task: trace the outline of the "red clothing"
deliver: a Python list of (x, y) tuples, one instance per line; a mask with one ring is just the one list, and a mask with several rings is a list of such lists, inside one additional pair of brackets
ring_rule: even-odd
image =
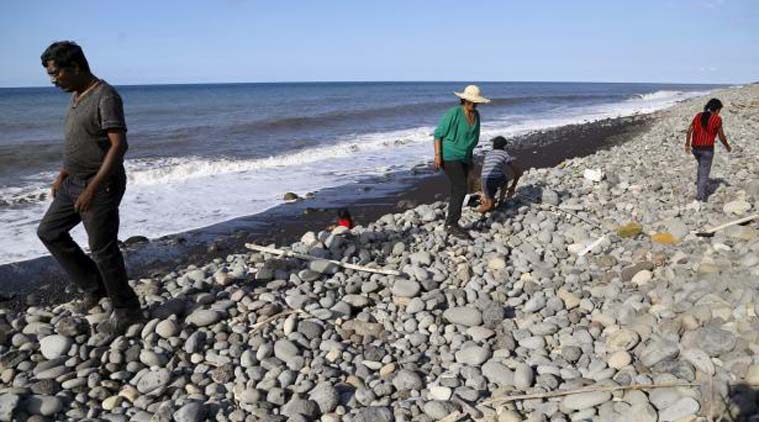
[(339, 219), (338, 222), (338, 226), (348, 227), (346, 228), (351, 229), (353, 228), (353, 223), (351, 219), (350, 218), (347, 218), (343, 219)]
[(717, 114), (711, 113), (708, 120), (706, 129), (701, 125), (701, 117), (703, 113), (698, 113), (694, 118), (692, 123), (693, 127), (693, 131), (692, 146), (700, 148), (714, 148), (715, 139), (722, 124), (722, 118)]

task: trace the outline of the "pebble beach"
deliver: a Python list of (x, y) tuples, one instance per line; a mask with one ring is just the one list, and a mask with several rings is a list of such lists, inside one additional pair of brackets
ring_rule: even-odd
[[(0, 310), (0, 421), (320, 421), (324, 422), (443, 421), (515, 422), (520, 421), (759, 421), (759, 234), (756, 219), (702, 236), (696, 233), (759, 213), (759, 85), (750, 85), (711, 93), (725, 104), (722, 115), (732, 154), (717, 145), (709, 203), (694, 202), (696, 161), (684, 151), (685, 130), (709, 98), (689, 99), (658, 113), (652, 124), (626, 142), (547, 168), (526, 171), (512, 200), (485, 216), (465, 207), (462, 222), (474, 239), (466, 241), (446, 236), (444, 225), (446, 202), (429, 202), (348, 230), (308, 231), (290, 245), (265, 245), (315, 258), (310, 260), (252, 250), (208, 259), (167, 273), (131, 281), (149, 318), (115, 339), (93, 330), (111, 309), (107, 300), (83, 314), (71, 302), (31, 306), (20, 312)], [(348, 269), (331, 261), (351, 264), (362, 269)]]

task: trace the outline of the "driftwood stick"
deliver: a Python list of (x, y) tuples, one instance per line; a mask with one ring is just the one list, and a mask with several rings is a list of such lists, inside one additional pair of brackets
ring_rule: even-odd
[(604, 232), (608, 232), (608, 230), (599, 224), (581, 216), (566, 210), (556, 205), (551, 204), (542, 202), (537, 196), (529, 195), (524, 195), (529, 199), (536, 203), (550, 207), (556, 211), (561, 212), (578, 219), (599, 229)]
[[(257, 251), (283, 256), (287, 256), (310, 261), (324, 259), (309, 255), (302, 254), (284, 250), (256, 245), (249, 243), (245, 243), (246, 248)], [(394, 270), (374, 268), (347, 263), (345, 263), (335, 260), (326, 260), (334, 264), (345, 268), (359, 271), (389, 275), (399, 276), (402, 274), (398, 271)]]
[(576, 214), (563, 209), (557, 206), (550, 204), (545, 204), (557, 211), (562, 212), (566, 214), (576, 218), (589, 224), (603, 231), (607, 230), (600, 225), (601, 224), (596, 223)]
[(708, 236), (712, 235), (716, 232), (725, 228), (735, 225), (739, 225), (759, 218), (759, 214), (755, 214), (723, 224), (716, 227), (699, 232), (696, 233), (697, 236)]
[(636, 390), (658, 388), (683, 387), (692, 387), (701, 385), (696, 383), (664, 383), (662, 384), (636, 384), (624, 386), (605, 387), (599, 386), (592, 386), (569, 390), (547, 392), (498, 397), (485, 401), (480, 405), (488, 405), (523, 400), (549, 398), (592, 392), (610, 392), (622, 390)]

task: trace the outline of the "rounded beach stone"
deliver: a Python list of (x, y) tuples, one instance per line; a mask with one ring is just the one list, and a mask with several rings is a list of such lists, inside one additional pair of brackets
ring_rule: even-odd
[(686, 349), (681, 352), (681, 358), (695, 367), (699, 371), (710, 376), (715, 374), (715, 366), (708, 354), (699, 349)]
[(744, 378), (745, 382), (749, 384), (755, 385), (759, 385), (759, 365), (754, 364), (749, 366)]
[(420, 375), (412, 370), (402, 369), (395, 375), (392, 381), (393, 386), (399, 391), (410, 390), (420, 390), (423, 386), (423, 381)]
[(498, 417), (497, 422), (523, 422), (524, 419), (516, 411), (504, 409), (499, 409)]
[(490, 382), (500, 386), (510, 386), (514, 385), (514, 372), (504, 365), (496, 361), (496, 359), (492, 359), (485, 363), (482, 368), (482, 373)]
[(289, 361), (294, 357), (299, 355), (299, 350), (297, 346), (292, 342), (288, 340), (284, 339), (280, 339), (275, 342), (274, 347), (274, 353), (275, 357), (285, 362)]
[(395, 420), (392, 410), (388, 407), (384, 406), (371, 406), (360, 409), (356, 415), (353, 419), (353, 422), (391, 422)]
[(493, 258), (488, 261), (488, 268), (492, 270), (498, 270), (502, 269), (506, 267), (506, 261), (504, 258), (500, 257), (495, 257), (497, 258)]
[(415, 281), (411, 280), (402, 279), (398, 279), (393, 285), (391, 289), (391, 293), (396, 296), (403, 297), (416, 297), (421, 290), (420, 284)]
[(63, 409), (63, 404), (60, 398), (53, 396), (29, 396), (22, 403), (23, 408), (29, 413), (33, 415), (51, 416), (56, 414)]
[(184, 405), (172, 414), (175, 422), (200, 422), (205, 420), (205, 416), (206, 410), (204, 405), (198, 402), (191, 402)]
[(321, 274), (327, 274), (329, 275), (334, 274), (338, 271), (339, 267), (335, 264), (327, 260), (321, 259), (317, 260), (309, 261), (309, 269), (313, 271), (317, 272)]
[(672, 341), (662, 340), (657, 340), (649, 343), (642, 351), (640, 357), (640, 362), (647, 367), (651, 367), (664, 360), (676, 357), (679, 353), (679, 344)]
[(140, 350), (139, 358), (140, 362), (150, 367), (153, 366), (161, 366), (165, 365), (168, 361), (168, 359), (165, 355), (157, 353), (151, 350), (145, 349)]
[(302, 399), (297, 397), (294, 397), (282, 407), (282, 414), (292, 419), (298, 418), (300, 416), (306, 417), (309, 420), (314, 420), (319, 413), (319, 407), (314, 401)]
[(531, 336), (523, 339), (519, 341), (519, 345), (528, 349), (533, 350), (543, 349), (545, 346), (545, 339), (541, 336)]
[(185, 323), (194, 325), (198, 327), (203, 327), (215, 324), (221, 320), (221, 316), (216, 311), (204, 309), (198, 309), (185, 318)]
[(631, 281), (634, 285), (642, 286), (648, 284), (651, 280), (653, 275), (650, 271), (646, 270), (642, 270), (634, 275)]
[(315, 402), (322, 413), (330, 413), (336, 408), (339, 403), (339, 394), (333, 385), (327, 382), (321, 382), (314, 387), (309, 393), (309, 398)]
[(146, 394), (163, 387), (169, 383), (171, 376), (169, 369), (162, 368), (155, 371), (145, 373), (139, 380), (137, 384), (137, 389), (141, 394)]
[(723, 211), (727, 214), (742, 215), (751, 209), (752, 205), (748, 202), (744, 200), (736, 200), (726, 203), (723, 207)]
[(67, 354), (73, 343), (71, 338), (59, 335), (52, 335), (43, 338), (40, 342), (40, 351), (46, 359), (51, 360), (58, 358)]
[(480, 311), (476, 308), (463, 306), (464, 307), (455, 307), (447, 309), (443, 314), (444, 319), (452, 323), (468, 326), (478, 326), (482, 324), (482, 316)]
[(588, 392), (586, 393), (582, 393), (569, 395), (564, 398), (561, 403), (561, 406), (567, 409), (576, 411), (585, 409), (596, 406), (611, 400), (611, 393), (607, 392)]
[(428, 416), (434, 420), (440, 420), (446, 417), (450, 414), (456, 410), (456, 406), (452, 402), (444, 401), (432, 400), (424, 404), (423, 408), (423, 412)]
[(421, 266), (430, 266), (432, 263), (432, 257), (430, 253), (426, 251), (421, 251), (412, 254), (409, 256), (412, 265)]
[(459, 351), (455, 353), (456, 361), (463, 364), (473, 366), (478, 366), (490, 358), (491, 352), (489, 348), (477, 346), (471, 346)]
[(350, 294), (352, 295), (345, 295), (342, 300), (354, 308), (361, 308), (366, 306), (369, 304), (369, 300), (366, 296), (360, 295)]
[(180, 330), (178, 325), (172, 320), (168, 319), (162, 321), (158, 323), (155, 330), (158, 335), (165, 339), (176, 336)]
[(321, 337), (324, 330), (323, 326), (315, 321), (309, 320), (304, 320), (299, 322), (297, 327), (297, 331), (308, 339), (311, 340)]
[(515, 369), (513, 379), (514, 386), (520, 389), (524, 389), (528, 388), (532, 386), (534, 382), (534, 373), (532, 368), (528, 365), (523, 363), (518, 363)]
[(449, 400), (451, 397), (453, 392), (451, 388), (443, 386), (436, 386), (438, 385), (429, 387), (429, 392), (428, 397), (432, 400)]
[(535, 296), (530, 299), (524, 304), (523, 309), (525, 313), (530, 313), (537, 312), (544, 308), (546, 304), (546, 300), (544, 296), (540, 295), (539, 296)]
[(623, 328), (607, 336), (606, 341), (606, 346), (609, 351), (630, 350), (634, 348), (640, 341), (640, 337), (637, 332), (632, 330)]
[(15, 394), (4, 394), (0, 396), (0, 420), (5, 421), (11, 421), (13, 417), (13, 414), (20, 402), (20, 397)]
[(617, 351), (610, 356), (607, 360), (609, 367), (616, 369), (620, 369), (630, 364), (632, 360), (631, 356), (628, 352), (624, 351)]
[(714, 357), (731, 351), (735, 348), (737, 341), (735, 335), (729, 331), (719, 328), (711, 326), (706, 326), (693, 331), (688, 332), (683, 335), (681, 342), (684, 347), (700, 349), (704, 351), (710, 356)]
[(627, 420), (639, 422), (657, 422), (659, 418), (657, 411), (650, 403), (632, 403), (630, 407), (626, 411), (622, 412), (619, 420)]
[(694, 415), (699, 411), (700, 407), (699, 403), (691, 397), (682, 397), (674, 403), (659, 412), (659, 420), (662, 422), (676, 421)]

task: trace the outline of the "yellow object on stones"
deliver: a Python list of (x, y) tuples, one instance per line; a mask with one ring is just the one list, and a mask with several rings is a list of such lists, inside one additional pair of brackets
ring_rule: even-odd
[(659, 244), (666, 245), (672, 245), (677, 243), (677, 239), (670, 233), (663, 232), (661, 233), (657, 233), (652, 236), (652, 241)]
[(638, 236), (642, 231), (642, 227), (638, 224), (634, 222), (631, 222), (617, 228), (617, 235), (622, 238), (632, 238)]

